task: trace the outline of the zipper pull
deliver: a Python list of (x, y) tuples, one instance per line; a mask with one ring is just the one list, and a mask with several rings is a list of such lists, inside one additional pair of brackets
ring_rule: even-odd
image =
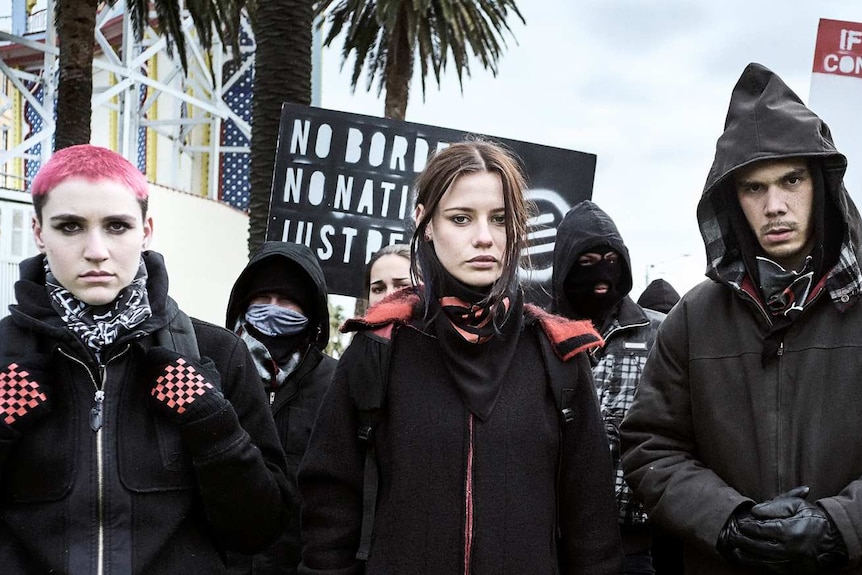
[(272, 406), (274, 402), (276, 394), (276, 392), (274, 391), (270, 391), (269, 396), (269, 400), (270, 406)]
[(104, 396), (104, 390), (96, 390), (94, 400), (95, 402), (90, 412), (90, 427), (95, 432), (99, 431), (102, 426), (102, 411)]
[(784, 350), (784, 345), (783, 340), (782, 340), (779, 345), (779, 347), (777, 351), (777, 356), (783, 356)]

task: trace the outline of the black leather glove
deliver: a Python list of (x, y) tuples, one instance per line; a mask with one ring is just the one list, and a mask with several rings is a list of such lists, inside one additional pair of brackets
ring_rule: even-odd
[(721, 555), (730, 563), (737, 566), (742, 565), (739, 555), (739, 546), (744, 543), (740, 534), (738, 525), (740, 518), (750, 516), (751, 504), (743, 504), (735, 509), (724, 525), (720, 533), (716, 544), (716, 548)]
[(14, 362), (0, 369), (0, 416), (5, 424), (20, 432), (28, 425), (50, 411), (49, 404), (48, 390), (44, 383), (40, 383), (41, 378), (34, 370), (28, 369)]
[(147, 352), (147, 359), (154, 380), (151, 395), (155, 409), (167, 417), (181, 424), (202, 419), (213, 414), (225, 406), (226, 401), (221, 393), (217, 391), (209, 379), (213, 375), (207, 375), (207, 371), (198, 364), (167, 348), (155, 346)]
[(799, 487), (766, 502), (735, 512), (728, 521), (719, 538), (719, 551), (733, 564), (747, 566), (774, 573), (787, 574), (811, 574), (837, 571), (847, 563), (848, 557), (846, 547), (836, 527), (822, 508), (805, 500), (808, 493), (808, 487)]

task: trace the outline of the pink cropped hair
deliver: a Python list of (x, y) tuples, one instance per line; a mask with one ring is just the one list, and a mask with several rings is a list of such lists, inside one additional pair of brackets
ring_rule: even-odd
[(91, 181), (112, 180), (123, 184), (131, 190), (138, 200), (147, 200), (149, 193), (148, 181), (139, 170), (121, 155), (109, 149), (88, 144), (83, 144), (64, 148), (54, 153), (45, 165), (41, 168), (32, 182), (31, 193), (34, 198), (44, 196), (65, 180), (76, 177)]

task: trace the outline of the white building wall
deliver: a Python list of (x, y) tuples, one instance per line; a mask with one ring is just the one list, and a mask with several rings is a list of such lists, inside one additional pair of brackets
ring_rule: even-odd
[[(226, 305), (233, 282), (247, 263), (247, 236), (248, 218), (246, 214), (220, 202), (151, 184), (149, 215), (153, 218), (154, 236), (151, 248), (161, 253), (165, 258), (170, 280), (169, 293), (189, 315), (223, 326)], [(5, 196), (0, 192), (0, 318), (8, 314), (8, 305), (14, 302), (13, 284), (18, 278), (18, 264), (22, 259), (38, 253), (33, 242), (30, 224), (32, 213), (28, 195), (9, 191)]]
[(172, 190), (152, 184), (149, 212), (153, 219), (154, 235), (151, 248), (164, 255), (170, 279), (170, 293), (184, 311), (190, 315), (223, 326), (227, 302), (233, 283), (248, 261), (247, 251), (248, 217), (245, 213), (222, 203), (199, 196)]

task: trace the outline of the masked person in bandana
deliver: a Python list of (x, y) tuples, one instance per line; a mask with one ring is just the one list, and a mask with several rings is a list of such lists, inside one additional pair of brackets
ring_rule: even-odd
[(43, 573), (211, 574), (228, 573), (223, 558), (226, 551), (253, 553), (270, 545), (285, 528), (289, 488), (282, 451), (246, 346), (230, 331), (186, 316), (168, 294), (168, 276), (162, 255), (148, 249), (153, 236), (153, 219), (147, 215), (149, 186), (141, 171), (110, 149), (81, 144), (57, 151), (41, 169), (32, 183), (34, 239), (41, 254), (20, 263), (21, 278), (15, 285), (17, 303), (0, 323), (0, 569), (7, 575)]
[(552, 283), (552, 311), (569, 318), (590, 320), (605, 340), (605, 344), (591, 353), (593, 375), (614, 464), (616, 497), (619, 510), (619, 522), (626, 559), (626, 574), (654, 573), (650, 552), (651, 538), (646, 515), (641, 505), (635, 501), (624, 480), (619, 458), (619, 427), (633, 399), (642, 369), (664, 314), (642, 308), (627, 296), (632, 286), (631, 264), (628, 251), (612, 219), (592, 201), (584, 201), (571, 208), (558, 227), (555, 244)]
[(862, 419), (858, 408), (862, 403), (862, 308), (860, 304), (860, 216), (842, 182), (848, 160), (835, 149), (829, 129), (776, 74), (758, 64), (747, 66), (732, 92), (728, 115), (696, 214), (707, 254), (707, 280), (685, 294), (667, 316), (645, 368), (635, 401), (622, 427), (623, 461), (627, 480), (653, 520), (684, 538), (686, 573), (862, 573)]
[[(287, 460), (289, 479), (295, 483), (297, 468), (305, 451), (319, 405), (332, 379), (336, 360), (323, 353), (328, 343), (330, 330), (325, 278), (319, 262), (310, 249), (300, 244), (272, 241), (264, 244), (254, 253), (246, 267), (237, 279), (231, 293), (226, 315), (226, 325), (244, 341), (252, 355), (262, 385), (266, 393)], [(299, 561), (300, 547), (299, 523), (295, 521), (272, 548), (251, 558), (234, 557), (235, 563), (247, 565), (245, 572), (257, 575), (294, 574)], [(294, 504), (299, 507), (298, 497)]]

